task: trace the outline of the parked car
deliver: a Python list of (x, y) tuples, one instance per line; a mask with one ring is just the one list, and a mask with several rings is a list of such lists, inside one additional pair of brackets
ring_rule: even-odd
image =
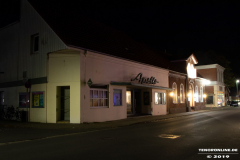
[(234, 106), (238, 107), (238, 101), (230, 101), (230, 106)]

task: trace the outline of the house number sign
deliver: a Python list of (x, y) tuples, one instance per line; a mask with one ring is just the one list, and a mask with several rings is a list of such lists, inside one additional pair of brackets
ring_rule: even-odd
[(152, 76), (149, 78), (142, 77), (142, 73), (140, 73), (133, 79), (130, 80), (133, 81), (138, 80), (138, 82), (142, 84), (142, 83), (153, 84), (160, 83), (156, 80), (158, 79), (154, 79), (156, 78)]

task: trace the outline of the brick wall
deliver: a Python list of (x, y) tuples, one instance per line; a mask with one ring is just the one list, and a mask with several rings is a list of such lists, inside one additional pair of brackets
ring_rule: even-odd
[[(175, 113), (186, 112), (186, 101), (183, 102), (185, 103), (181, 103), (179, 102), (175, 104), (174, 102), (173, 104), (173, 97), (169, 96), (168, 103), (169, 114), (170, 113)], [(183, 84), (184, 86), (184, 94), (185, 92), (186, 87), (185, 84), (185, 79), (181, 77), (170, 76), (169, 79), (169, 88), (172, 88), (173, 83), (175, 82), (177, 85), (177, 96), (180, 96), (180, 85)], [(185, 94), (185, 99), (187, 98)]]
[(207, 93), (211, 93), (214, 94), (214, 86), (205, 86), (205, 91), (206, 95)]
[(208, 69), (197, 69), (197, 72), (201, 75), (206, 79), (213, 81), (217, 81), (217, 69), (215, 68), (210, 68)]

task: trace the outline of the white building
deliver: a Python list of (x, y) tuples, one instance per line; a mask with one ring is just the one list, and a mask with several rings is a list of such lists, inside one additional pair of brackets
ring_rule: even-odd
[(162, 115), (167, 114), (166, 90), (170, 90), (168, 82), (169, 69), (174, 69), (168, 61), (142, 44), (135, 42), (123, 33), (115, 30), (100, 23), (96, 23), (77, 15), (69, 17), (73, 13), (69, 10), (64, 12), (59, 7), (55, 7), (50, 1), (45, 4), (41, 1), (21, 0), (21, 17), (19, 21), (0, 29), (0, 36), (1, 40), (0, 53), (2, 58), (0, 60), (0, 81), (1, 105), (12, 105), (24, 111), (28, 111), (30, 122), (55, 123), (59, 121), (68, 121), (71, 123), (98, 122), (115, 120), (127, 118), (127, 114), (139, 114)]

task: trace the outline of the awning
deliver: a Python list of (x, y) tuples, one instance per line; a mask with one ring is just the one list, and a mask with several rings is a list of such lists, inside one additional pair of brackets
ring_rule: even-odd
[(134, 86), (148, 88), (162, 89), (165, 90), (172, 90), (172, 88), (163, 87), (159, 86), (148, 85), (146, 84), (142, 84), (130, 82), (115, 82), (111, 81), (110, 83), (111, 85), (115, 85), (130, 86)]

